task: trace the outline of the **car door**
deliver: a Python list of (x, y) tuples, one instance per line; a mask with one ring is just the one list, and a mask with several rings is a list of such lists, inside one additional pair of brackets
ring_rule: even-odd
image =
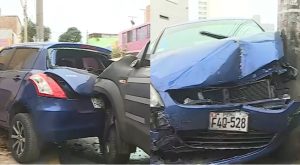
[[(145, 150), (149, 150), (150, 146), (149, 147), (150, 137), (150, 128), (149, 130), (150, 124), (150, 65), (149, 61), (148, 64), (143, 62), (138, 59), (132, 63), (132, 70), (129, 74), (126, 85), (124, 89), (125, 94), (124, 98), (125, 102), (125, 114), (127, 125), (127, 129), (130, 130), (130, 134), (134, 135), (130, 140), (134, 144), (138, 144), (141, 148)], [(137, 62), (141, 63), (139, 67), (135, 67), (136, 63)]]
[(7, 117), (5, 113), (4, 115), (4, 105), (8, 102), (8, 98), (10, 94), (10, 93), (9, 89), (4, 88), (4, 86), (8, 86), (3, 83), (7, 83), (5, 81), (6, 70), (11, 59), (13, 55), (14, 49), (10, 48), (6, 48), (8, 49), (3, 49), (0, 53), (0, 123), (2, 126), (4, 122), (5, 124)]
[(15, 98), (17, 95), (23, 80), (32, 67), (34, 63), (38, 53), (38, 49), (28, 48), (16, 48), (10, 61), (5, 70), (1, 74), (0, 89), (1, 103), (1, 107), (0, 111), (1, 115), (1, 120), (5, 122), (8, 118), (8, 112), (9, 108), (12, 104), (14, 102)]

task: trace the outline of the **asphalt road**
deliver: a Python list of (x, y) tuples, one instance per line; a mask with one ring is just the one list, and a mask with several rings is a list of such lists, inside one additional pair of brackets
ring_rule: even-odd
[[(105, 164), (103, 156), (100, 152), (99, 148), (99, 144), (96, 138), (84, 138), (86, 139), (70, 140), (63, 144), (59, 145), (55, 144), (51, 144), (42, 151), (40, 160), (32, 164)], [(10, 152), (7, 149), (7, 132), (1, 129), (0, 130), (0, 163), (7, 164), (16, 164), (16, 163), (11, 156)], [(141, 150), (137, 148), (137, 152), (131, 155), (129, 164), (149, 164), (149, 156)]]
[[(50, 145), (42, 151), (41, 158), (36, 162), (32, 162), (35, 164), (101, 164), (105, 163), (102, 155), (99, 150), (99, 143), (97, 142), (97, 138), (84, 138), (86, 139), (72, 140), (68, 141), (65, 143), (60, 145), (54, 144)], [(0, 160), (1, 164), (16, 164), (7, 148), (7, 132), (0, 129)], [(278, 156), (274, 155), (270, 155), (248, 163), (255, 164), (299, 164), (300, 160), (281, 160)], [(137, 152), (131, 155), (130, 164), (149, 164), (149, 156), (139, 149), (137, 149)], [(201, 163), (201, 160), (198, 154), (199, 160), (192, 161), (195, 163)]]

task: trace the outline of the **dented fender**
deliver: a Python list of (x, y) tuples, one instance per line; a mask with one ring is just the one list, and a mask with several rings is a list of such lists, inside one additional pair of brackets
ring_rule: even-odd
[(92, 95), (94, 86), (96, 82), (97, 76), (88, 72), (89, 71), (84, 70), (66, 67), (59, 67), (57, 68), (49, 69), (45, 71), (45, 74), (53, 74), (56, 76), (60, 77), (69, 84), (72, 89), (77, 93), (81, 95), (85, 95), (88, 96)]

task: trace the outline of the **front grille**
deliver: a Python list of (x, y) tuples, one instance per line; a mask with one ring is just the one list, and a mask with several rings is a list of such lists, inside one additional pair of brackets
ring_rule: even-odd
[(191, 89), (172, 90), (168, 92), (172, 98), (179, 103), (184, 104), (189, 104), (208, 105), (213, 104), (236, 103), (241, 103), (254, 101), (274, 98), (274, 88), (270, 84), (269, 80), (262, 80), (256, 82), (244, 85), (229, 87), (215, 87), (211, 88)]
[(265, 146), (270, 143), (273, 138), (275, 134), (259, 132), (255, 131), (250, 131), (247, 133), (233, 132), (211, 131), (195, 131), (189, 132), (191, 131), (185, 132), (187, 131), (183, 132), (178, 132), (178, 136), (182, 139), (184, 143), (193, 148), (214, 149), (249, 149), (260, 148)]
[(272, 98), (272, 90), (269, 81), (265, 80), (251, 84), (242, 86), (241, 86), (230, 88), (229, 93), (230, 98), (230, 102), (249, 102), (259, 100), (268, 99)]

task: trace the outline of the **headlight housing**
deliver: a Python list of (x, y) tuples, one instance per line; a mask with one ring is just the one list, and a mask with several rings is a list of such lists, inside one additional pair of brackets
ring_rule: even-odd
[(159, 94), (154, 88), (151, 84), (150, 87), (150, 107), (151, 113), (150, 122), (150, 126), (151, 130), (155, 130), (158, 128), (166, 128), (169, 126), (169, 122), (167, 118), (167, 114), (166, 116), (163, 110), (164, 110), (164, 104)]
[(154, 89), (152, 85), (150, 85), (150, 107), (161, 108), (159, 107), (164, 107), (163, 101), (162, 100), (158, 92)]

